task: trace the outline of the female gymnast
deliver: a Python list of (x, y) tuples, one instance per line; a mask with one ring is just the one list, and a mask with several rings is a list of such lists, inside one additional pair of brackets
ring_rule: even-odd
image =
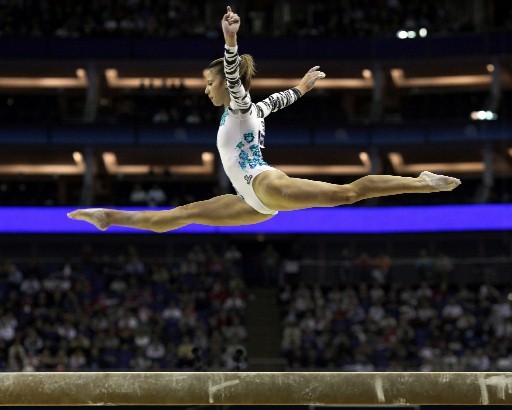
[(124, 211), (99, 208), (76, 210), (67, 215), (73, 219), (87, 221), (102, 231), (114, 225), (160, 232), (170, 231), (193, 223), (214, 226), (231, 226), (253, 224), (268, 220), (281, 211), (288, 211), (316, 207), (331, 207), (350, 204), (369, 198), (408, 193), (427, 193), (452, 190), (462, 183), (458, 179), (425, 171), (415, 178), (385, 175), (371, 175), (363, 177), (349, 184), (341, 185), (290, 177), (267, 164), (260, 153), (265, 132), (264, 119), (267, 115), (291, 104), (313, 88), (317, 80), (325, 77), (318, 66), (311, 68), (296, 87), (273, 95), (261, 102), (253, 104), (249, 93), (251, 77), (254, 73), (254, 64), (251, 56), (238, 54), (237, 35), (240, 25), (240, 17), (228, 8), (222, 19), (222, 28), (225, 40), (224, 57), (212, 62), (207, 69), (205, 93), (215, 106), (223, 106), (225, 110), (220, 121), (217, 137), (217, 144), (223, 166), (238, 195), (228, 194), (162, 211)]

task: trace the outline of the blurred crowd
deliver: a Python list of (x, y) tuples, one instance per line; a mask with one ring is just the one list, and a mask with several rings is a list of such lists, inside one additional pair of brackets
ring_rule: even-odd
[[(242, 17), (242, 31), (244, 35), (257, 36), (326, 36), (347, 38), (377, 36), (394, 36), (397, 30), (413, 30), (425, 28), (432, 34), (442, 34), (458, 32), (474, 32), (512, 28), (512, 9), (508, 0), (470, 1), (465, 0), (449, 1), (434, 0), (427, 2), (416, 0), (362, 0), (356, 1), (344, 0), (317, 2), (307, 2), (303, 0), (260, 1), (255, 3), (239, 0), (229, 3)], [(182, 2), (177, 0), (92, 0), (87, 2), (43, 0), (0, 1), (0, 34), (7, 36), (44, 36), (67, 37), (100, 36), (175, 37), (220, 37), (219, 19), (225, 11), (226, 2), (215, 0)]]
[(344, 371), (512, 371), (512, 347), (509, 342), (512, 332), (512, 295), (510, 288), (499, 288), (487, 283), (469, 286), (459, 285), (448, 285), (445, 281), (434, 284), (424, 282), (415, 285), (366, 283), (325, 288), (318, 284), (308, 286), (302, 282), (294, 286), (286, 285), (279, 291), (279, 301), (282, 313), (282, 330), (281, 353), (286, 359), (290, 370), (304, 368), (336, 369)]
[(75, 264), (64, 261), (53, 268), (43, 264), (20, 265), (4, 260), (0, 265), (0, 369), (7, 371), (58, 371), (103, 370), (149, 371), (168, 370), (243, 370), (247, 368), (247, 352), (244, 342), (247, 337), (247, 330), (245, 326), (246, 286), (241, 277), (242, 255), (234, 245), (221, 254), (208, 247), (196, 245), (175, 264), (150, 263), (141, 258), (135, 248), (131, 247), (122, 255), (99, 257), (89, 250), (84, 251), (82, 262)]
[[(166, 245), (139, 244), (145, 256), (141, 257), (136, 247), (96, 251), (87, 246), (71, 261), (54, 255), (55, 263), (16, 263), (6, 258), (0, 260), (0, 369), (6, 371), (93, 371), (97, 370), (150, 371), (242, 371), (248, 369), (248, 333), (253, 331), (246, 311), (253, 285), (276, 288), (277, 308), (268, 322), (275, 323), (275, 338), (289, 370), (314, 369), (345, 371), (512, 371), (512, 289), (508, 284), (507, 273), (499, 277), (481, 272), (478, 276), (467, 272), (463, 280), (456, 279), (457, 260), (443, 253), (434, 254), (421, 247), (416, 258), (407, 258), (407, 269), (398, 274), (394, 270), (400, 262), (384, 252), (372, 254), (361, 249), (357, 255), (341, 247), (336, 261), (338, 276), (330, 280), (320, 272), (334, 253), (328, 252), (316, 257), (316, 274), (308, 276), (301, 272), (302, 254), (314, 255), (294, 242), (267, 242), (261, 238), (249, 247), (240, 242), (214, 241), (190, 241), (172, 249), (173, 258), (150, 257), (165, 254)], [(70, 246), (64, 246), (59, 252), (66, 253)], [(281, 285), (275, 286), (280, 274)]]

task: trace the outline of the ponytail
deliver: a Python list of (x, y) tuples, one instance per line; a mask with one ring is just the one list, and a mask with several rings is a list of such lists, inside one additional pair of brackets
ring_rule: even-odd
[(254, 75), (255, 75), (256, 71), (255, 64), (254, 60), (252, 56), (248, 54), (241, 55), (240, 68), (240, 78), (243, 85), (246, 90), (250, 90), (251, 80)]
[[(240, 62), (239, 69), (240, 79), (242, 84), (247, 91), (250, 89), (251, 81), (256, 72), (255, 64), (254, 60), (252, 56), (248, 54), (244, 54), (240, 56)], [(215, 71), (220, 76), (225, 79), (224, 66), (223, 67), (224, 59), (220, 58), (215, 60), (210, 63), (207, 69)]]

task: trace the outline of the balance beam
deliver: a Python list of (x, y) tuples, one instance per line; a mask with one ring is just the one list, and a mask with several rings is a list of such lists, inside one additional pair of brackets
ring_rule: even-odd
[(72, 373), (0, 373), (0, 406), (22, 405), (27, 406), (45, 405), (64, 406), (91, 405), (481, 405), (512, 405), (512, 373), (440, 372), (425, 373), (415, 372), (354, 373), (344, 372), (185, 372), (76, 372)]

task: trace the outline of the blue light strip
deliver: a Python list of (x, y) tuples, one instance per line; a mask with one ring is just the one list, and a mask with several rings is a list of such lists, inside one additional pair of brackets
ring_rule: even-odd
[[(305, 234), (309, 233), (322, 234), (361, 234), (482, 231), (499, 231), (512, 230), (512, 204), (496, 204), (494, 205), (459, 205), (437, 206), (385, 207), (360, 208), (356, 207), (344, 207), (286, 212), (281, 212), (273, 218), (260, 224), (234, 227), (213, 227), (198, 225), (191, 225), (172, 232), (176, 234), (283, 234), (296, 233)], [(25, 233), (58, 234), (102, 233), (86, 222), (69, 220), (65, 214), (74, 209), (61, 207), (1, 207), (0, 212), (0, 234), (20, 234)], [(105, 232), (120, 234), (149, 232), (127, 228), (113, 227)], [(126, 210), (133, 210), (136, 208), (119, 208)]]

